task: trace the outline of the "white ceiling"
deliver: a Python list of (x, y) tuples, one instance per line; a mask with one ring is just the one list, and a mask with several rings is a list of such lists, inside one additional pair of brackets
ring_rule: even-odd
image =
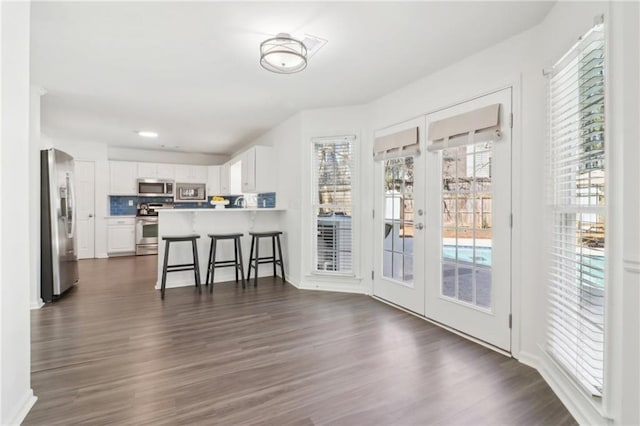
[[(125, 147), (228, 154), (302, 109), (366, 103), (465, 57), (535, 25), (548, 13), (552, 3), (536, 2), (360, 2), (353, 3), (235, 2), (206, 3), (168, 2), (32, 2), (32, 82), (48, 90), (42, 101), (42, 131), (53, 137), (98, 141)], [(277, 75), (263, 70), (259, 64), (259, 42), (280, 31), (295, 35), (311, 34), (329, 41), (310, 61), (307, 69), (296, 75)], [(156, 130), (161, 136), (155, 140), (144, 139), (133, 133), (139, 129)]]

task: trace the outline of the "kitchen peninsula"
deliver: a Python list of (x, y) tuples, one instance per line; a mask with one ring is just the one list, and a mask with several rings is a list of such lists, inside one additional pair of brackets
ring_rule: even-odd
[[(282, 221), (284, 209), (278, 208), (178, 208), (159, 211), (158, 242), (159, 240), (156, 290), (160, 288), (165, 248), (165, 244), (162, 240), (162, 236), (169, 236), (195, 234), (200, 235), (198, 242), (198, 251), (201, 280), (203, 285), (206, 278), (210, 239), (207, 235), (211, 233), (231, 233), (240, 232), (244, 234), (242, 241), (242, 253), (246, 272), (248, 265), (250, 242), (249, 232), (271, 231), (283, 229)], [(169, 258), (169, 264), (183, 264), (192, 262), (191, 243), (172, 243)], [(187, 286), (194, 286), (194, 278), (192, 270), (167, 273), (167, 288)], [(233, 259), (233, 242), (220, 242), (217, 248), (217, 259)], [(233, 268), (216, 269), (215, 282), (221, 282), (234, 280), (235, 276)], [(266, 264), (260, 271), (259, 276), (270, 276), (274, 271)], [(261, 253), (271, 253), (271, 246), (267, 247), (266, 241), (261, 249)], [(287, 249), (286, 234), (282, 239), (284, 253)]]

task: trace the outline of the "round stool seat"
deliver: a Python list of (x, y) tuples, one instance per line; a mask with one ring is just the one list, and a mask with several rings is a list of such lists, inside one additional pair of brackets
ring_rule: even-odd
[(265, 231), (261, 232), (249, 232), (249, 235), (257, 237), (271, 237), (279, 235), (282, 235), (282, 231)]
[(212, 238), (221, 239), (231, 239), (240, 237), (244, 237), (242, 233), (230, 233), (228, 234), (208, 234), (208, 237)]
[(189, 241), (193, 240), (198, 239), (201, 237), (198, 235), (184, 235), (182, 236), (163, 236), (162, 239), (164, 241), (174, 242), (185, 241)]

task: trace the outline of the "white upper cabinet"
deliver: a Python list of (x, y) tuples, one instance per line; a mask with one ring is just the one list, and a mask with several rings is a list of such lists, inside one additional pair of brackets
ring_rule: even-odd
[(157, 167), (155, 163), (137, 163), (137, 174), (138, 178), (157, 178)]
[(159, 179), (163, 179), (174, 180), (174, 165), (170, 164), (154, 163), (137, 163), (138, 165), (137, 170), (138, 178), (142, 179), (146, 178)]
[(162, 179), (170, 180), (174, 180), (175, 178), (175, 166), (172, 164), (166, 164), (158, 163), (160, 164), (156, 164), (157, 174), (157, 178)]
[[(137, 195), (137, 179), (159, 179), (172, 180), (183, 183), (210, 183), (209, 166), (193, 165), (179, 165), (159, 163), (155, 163), (120, 161), (110, 161), (110, 189), (109, 193), (112, 195)], [(218, 176), (217, 183), (213, 187), (216, 191), (216, 193), (221, 192), (220, 183), (220, 179)]]
[(225, 163), (224, 165), (220, 166), (220, 195), (230, 195), (230, 168), (229, 163)]
[(274, 166), (274, 148), (266, 146), (254, 146), (242, 154), (242, 193), (274, 192), (276, 188), (276, 174), (277, 170)]
[(138, 164), (134, 162), (120, 161), (109, 161), (110, 173), (110, 194), (115, 195), (137, 195), (136, 181), (138, 174)]
[(220, 175), (221, 175), (220, 171), (221, 167), (219, 166), (208, 166), (207, 169), (208, 173), (207, 188), (207, 196), (221, 195)]
[(206, 183), (208, 179), (208, 173), (207, 166), (193, 165), (175, 165), (175, 181), (178, 183)]

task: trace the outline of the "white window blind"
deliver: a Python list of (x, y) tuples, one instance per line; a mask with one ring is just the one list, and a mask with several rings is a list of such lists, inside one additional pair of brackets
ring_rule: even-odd
[(353, 270), (352, 246), (353, 234), (352, 217), (353, 211), (352, 198), (353, 154), (353, 136), (345, 136), (327, 139), (313, 139), (313, 187), (315, 251), (314, 256), (314, 264), (316, 272), (351, 274)]
[(550, 139), (549, 150), (549, 180), (552, 224), (550, 262), (550, 303), (547, 339), (549, 353), (580, 385), (594, 396), (601, 396), (604, 382), (604, 308), (606, 278), (605, 273), (605, 223), (606, 209), (605, 186), (605, 81), (605, 45), (603, 23), (590, 30), (554, 67), (549, 76)]

